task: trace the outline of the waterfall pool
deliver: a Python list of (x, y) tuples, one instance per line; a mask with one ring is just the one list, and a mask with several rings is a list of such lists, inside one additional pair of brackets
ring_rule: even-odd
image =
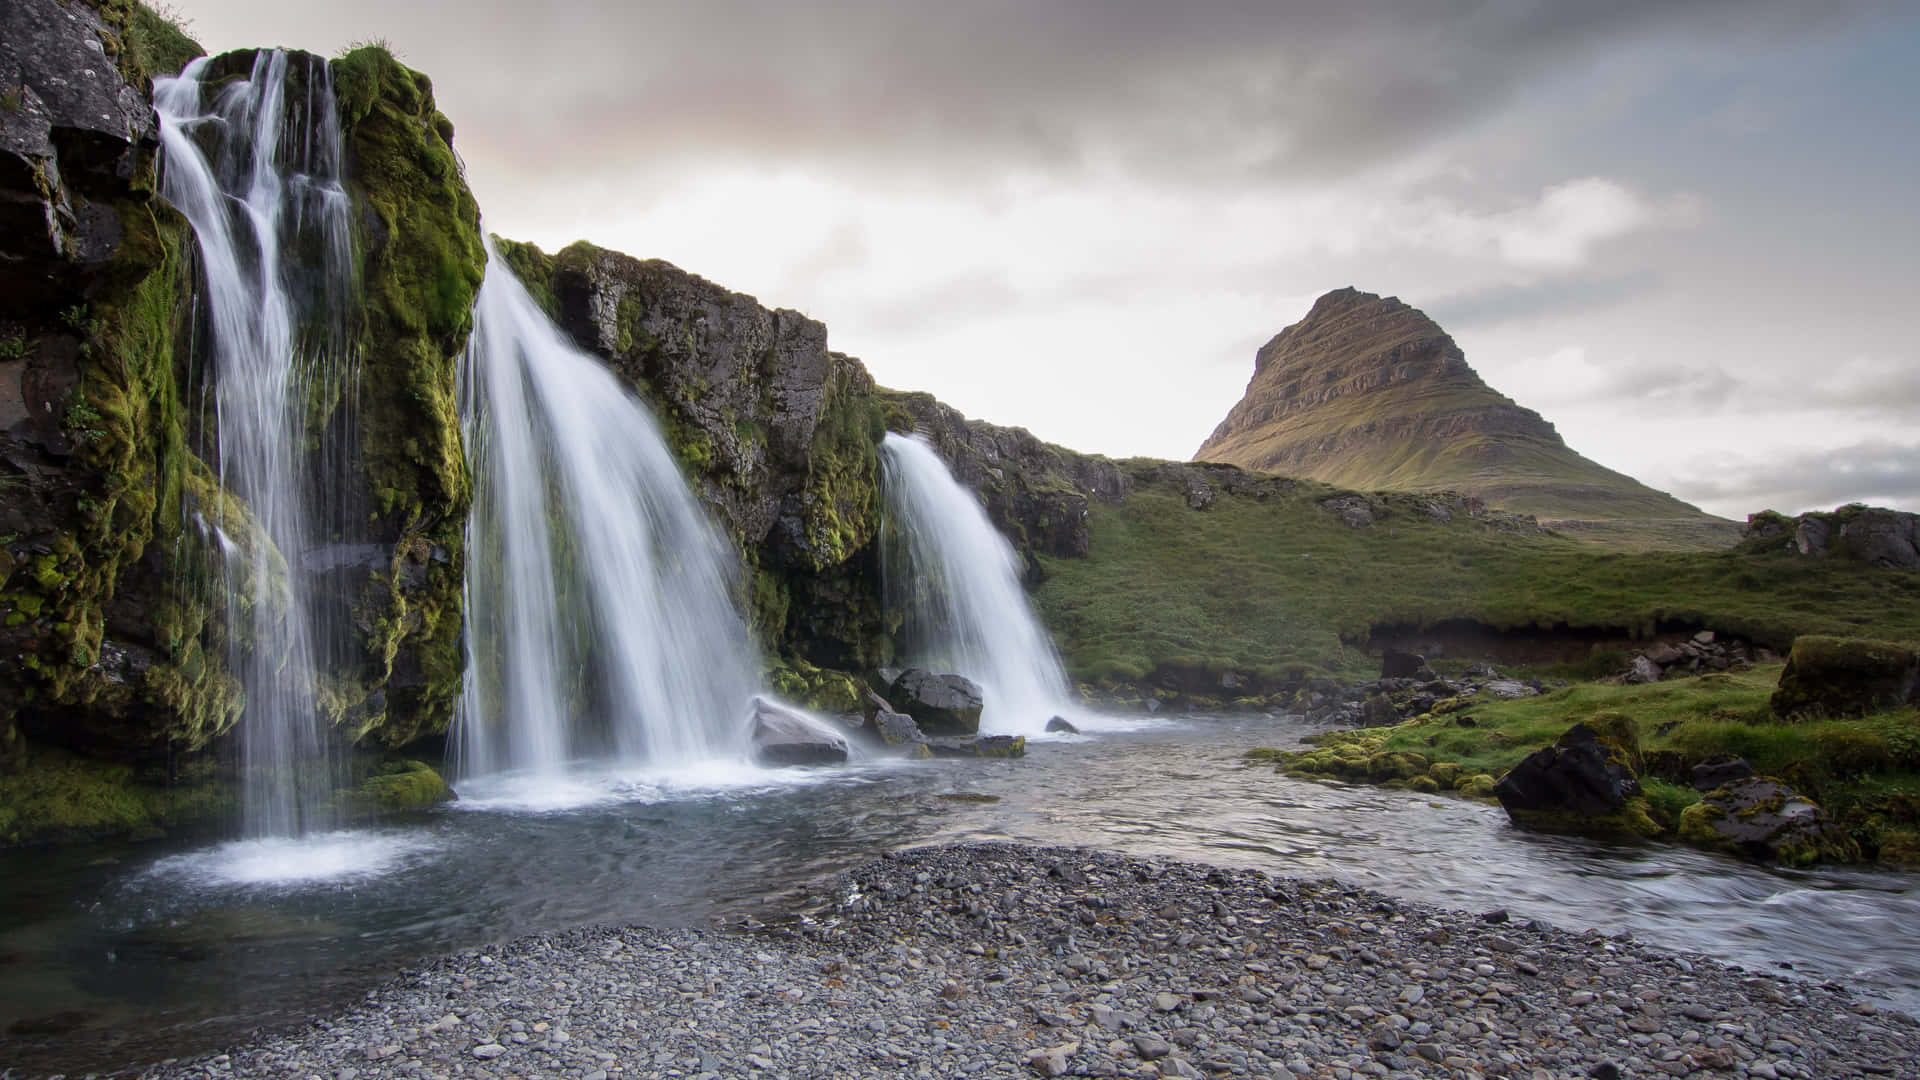
[(319, 837), (303, 855), (212, 843), (77, 848), (0, 854), (0, 1061), (32, 1071), (83, 1071), (207, 1049), (264, 1025), (293, 1024), (345, 1004), (404, 964), (523, 935), (600, 923), (700, 924), (750, 915), (770, 919), (818, 902), (833, 874), (889, 849), (965, 838), (1082, 845), (1354, 882), (1423, 901), (1615, 933), (1740, 964), (1840, 982), (1911, 1013), (1920, 1006), (1920, 875), (1851, 870), (1780, 872), (1674, 846), (1613, 844), (1517, 832), (1496, 807), (1401, 791), (1301, 781), (1241, 761), (1246, 748), (1287, 743), (1307, 730), (1252, 715), (1174, 718), (1085, 737), (1032, 742), (1025, 759), (870, 763), (833, 769), (764, 770), (729, 764), (685, 773), (584, 771), (557, 792), (510, 777), (462, 784), (463, 802), (375, 829)]

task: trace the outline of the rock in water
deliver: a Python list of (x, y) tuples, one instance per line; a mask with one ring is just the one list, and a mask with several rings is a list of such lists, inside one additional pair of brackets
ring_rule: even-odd
[(980, 687), (965, 677), (955, 674), (938, 674), (919, 669), (907, 669), (893, 683), (888, 696), (893, 705), (912, 718), (927, 735), (977, 735), (984, 701)]
[(1640, 785), (1632, 765), (1631, 731), (1607, 739), (1586, 724), (1575, 724), (1552, 746), (1534, 752), (1509, 771), (1492, 790), (1515, 824), (1588, 833), (1634, 833), (1650, 836), (1659, 830), (1645, 812)]
[(1062, 717), (1056, 716), (1049, 719), (1044, 730), (1049, 733), (1057, 733), (1078, 734), (1080, 729)]
[(1795, 865), (1831, 861), (1857, 861), (1861, 855), (1855, 843), (1827, 817), (1823, 809), (1787, 785), (1770, 777), (1748, 776), (1707, 792), (1700, 802), (1681, 812), (1680, 824), (1681, 838), (1697, 845), (1771, 861)]
[(887, 708), (875, 711), (867, 726), (868, 732), (879, 739), (882, 744), (889, 746), (907, 746), (926, 743), (926, 737), (912, 718)]
[(845, 738), (827, 726), (803, 714), (756, 696), (752, 709), (752, 742), (755, 761), (768, 765), (805, 765), (842, 763), (848, 759), (848, 744)]

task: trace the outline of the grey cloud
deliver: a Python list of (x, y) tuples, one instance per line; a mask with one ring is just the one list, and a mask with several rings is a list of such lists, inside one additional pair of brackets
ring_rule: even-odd
[[(1626, 0), (1604, 4), (1542, 4), (1532, 0), (1430, 0), (1417, 4), (1339, 0), (1229, 0), (1169, 5), (1162, 0), (984, 0), (939, 4), (883, 0), (712, 0), (698, 4), (558, 0), (541, 6), (503, 0), (407, 5), (341, 0), (331, 17), (391, 35), (407, 60), (432, 74), (457, 125), (463, 110), (488, 118), (480, 153), (531, 176), (616, 162), (638, 175), (696, 159), (799, 160), (948, 181), (1012, 167), (1059, 170), (1094, 162), (1192, 182), (1324, 178), (1396, 155), (1498, 106), (1531, 82), (1605, 48), (1654, 35), (1687, 35), (1720, 49), (1796, 35), (1856, 12), (1858, 4), (1806, 6), (1796, 0)], [(238, 0), (203, 0), (207, 10)]]
[(1522, 285), (1503, 285), (1448, 297), (1425, 305), (1424, 309), (1445, 328), (1476, 327), (1609, 307), (1649, 294), (1657, 289), (1661, 279), (1652, 272), (1640, 272), (1622, 275), (1557, 279)]
[(1920, 445), (1907, 445), (1884, 440), (1872, 440), (1829, 451), (1798, 450), (1780, 456), (1730, 458), (1716, 463), (1707, 474), (1676, 485), (1675, 494), (1690, 501), (1746, 506), (1750, 512), (1769, 508), (1791, 513), (1834, 507), (1855, 501), (1913, 509), (1920, 508)]

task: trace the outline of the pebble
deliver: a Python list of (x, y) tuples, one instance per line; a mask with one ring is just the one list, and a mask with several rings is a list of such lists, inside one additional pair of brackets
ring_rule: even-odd
[(1679, 958), (1631, 940), (1424, 906), (1351, 885), (1090, 851), (975, 843), (895, 852), (838, 877), (787, 920), (717, 929), (592, 928), (545, 935), (431, 961), (394, 978), (350, 1011), (219, 1053), (149, 1065), (142, 1080), (272, 1077), (372, 1080), (690, 1080), (756, 1076), (813, 1078), (1237, 1077), (1300, 1080), (1436, 1077), (1520, 1080), (1672, 1076), (1708, 1080), (1920, 1075), (1920, 1026), (1911, 1018), (1782, 973), (1740, 971), (1703, 956)]

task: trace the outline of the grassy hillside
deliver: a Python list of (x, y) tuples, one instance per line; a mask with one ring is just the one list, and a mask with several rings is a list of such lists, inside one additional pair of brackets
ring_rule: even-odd
[[(1466, 618), (1500, 629), (1600, 629), (1645, 636), (1667, 623), (1706, 627), (1783, 649), (1797, 633), (1837, 633), (1899, 639), (1920, 639), (1920, 573), (1872, 569), (1844, 561), (1729, 552), (1608, 552), (1577, 541), (1464, 516), (1438, 522), (1427, 510), (1439, 500), (1415, 495), (1355, 496), (1310, 481), (1248, 476), (1239, 495), (1220, 490), (1205, 509), (1191, 509), (1188, 477), (1211, 474), (1140, 461), (1124, 463), (1137, 487), (1122, 503), (1092, 503), (1091, 554), (1085, 559), (1043, 558), (1047, 578), (1034, 597), (1078, 680), (1138, 680), (1162, 664), (1243, 670), (1275, 678), (1378, 670), (1357, 647), (1381, 624), (1431, 625)], [(1364, 528), (1349, 528), (1323, 502), (1371, 498), (1375, 521)]]

